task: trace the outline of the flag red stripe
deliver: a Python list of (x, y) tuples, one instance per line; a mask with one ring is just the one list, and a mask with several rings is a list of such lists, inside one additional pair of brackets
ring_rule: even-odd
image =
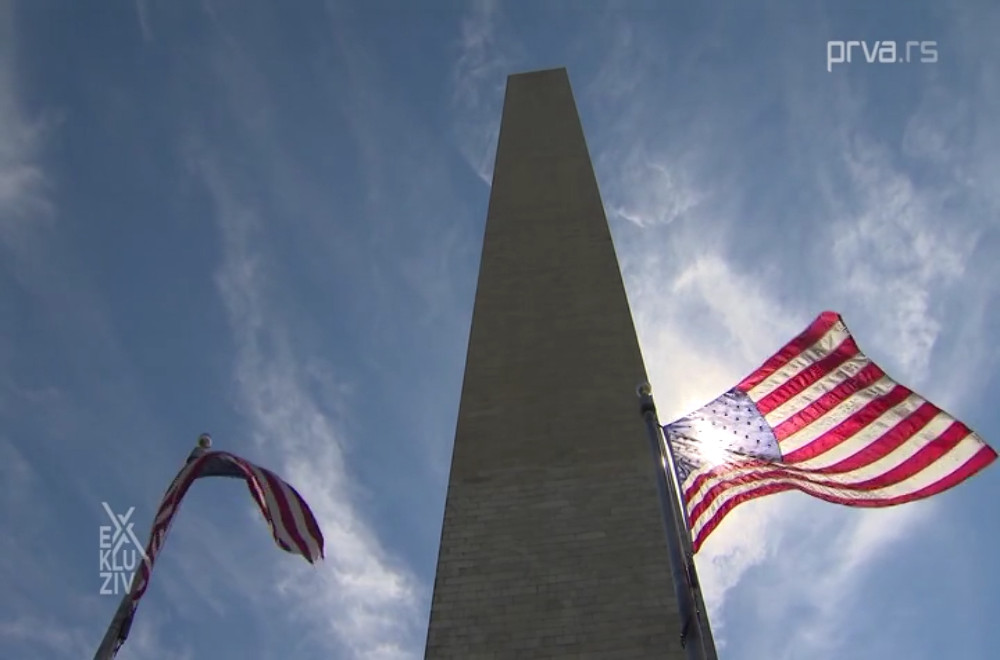
[(945, 431), (900, 464), (876, 477), (854, 485), (851, 489), (864, 490), (878, 489), (904, 480), (918, 473), (938, 460), (959, 444), (964, 439), (970, 435), (972, 431), (956, 420)]
[[(726, 451), (727, 434), (688, 438), (674, 449), (699, 469), (682, 488), (685, 507), (698, 532), (692, 543), (696, 552), (728, 512), (744, 501), (772, 493), (796, 489), (825, 501), (858, 507), (884, 507), (922, 499), (952, 487), (993, 462), (997, 455), (965, 426), (913, 392), (889, 379), (881, 368), (866, 359), (839, 314), (824, 311), (806, 329), (737, 386), (740, 397), (756, 393), (750, 423), (756, 414), (774, 419), (770, 426), (780, 454), (776, 457), (769, 451), (753, 457), (740, 452), (761, 453), (738, 443)], [(719, 466), (709, 459), (713, 448), (725, 451)], [(714, 407), (711, 414), (702, 409), (690, 417), (719, 415)], [(736, 406), (735, 400), (725, 399), (722, 406)], [(698, 446), (707, 443), (704, 453)]]
[(251, 466), (234, 455), (226, 456), (230, 461), (239, 466), (241, 470), (246, 476), (245, 480), (251, 495), (262, 514), (273, 538), (280, 548), (288, 552), (295, 552), (295, 549), (278, 536), (275, 530), (273, 518), (273, 513), (268, 505), (264, 490), (266, 484), (261, 484)]
[(825, 393), (773, 428), (776, 438), (779, 442), (809, 425), (842, 403), (853, 394), (873, 384), (886, 375), (875, 363), (869, 363), (856, 374), (840, 383), (836, 387)]
[(758, 385), (771, 375), (817, 342), (837, 323), (840, 318), (835, 312), (825, 311), (819, 315), (806, 330), (787, 344), (777, 353), (769, 359), (759, 368), (737, 385), (737, 389), (747, 392)]
[[(925, 402), (921, 407), (863, 449), (835, 464), (824, 468), (808, 468), (809, 472), (820, 474), (832, 474), (852, 471), (878, 460), (901, 445), (918, 432), (941, 411), (931, 404)], [(851, 427), (845, 425), (847, 421), (854, 420), (856, 424), (866, 425), (886, 411), (874, 406), (865, 414), (865, 410), (877, 399), (861, 409), (841, 425), (834, 428), (802, 448), (783, 457), (781, 463), (775, 463), (753, 459), (731, 461), (715, 467), (697, 476), (685, 492), (692, 495), (700, 488), (705, 481), (738, 471), (750, 466), (764, 468), (785, 464), (793, 468), (795, 463), (807, 459), (799, 457), (804, 450), (826, 446), (833, 447), (842, 441), (833, 442), (827, 436), (845, 431)], [(910, 395), (909, 391), (897, 386), (905, 393), (899, 401), (890, 398), (895, 390), (891, 390), (885, 397), (890, 399), (886, 410), (896, 405)], [(849, 439), (849, 435), (842, 440)]]
[[(900, 482), (922, 471), (949, 451), (971, 433), (969, 429), (956, 421), (943, 433), (897, 466), (868, 480), (847, 484), (820, 478), (821, 471), (799, 471), (774, 463), (761, 465), (759, 470), (744, 474), (737, 478), (721, 482), (708, 489), (691, 512), (692, 519), (696, 520), (716, 500), (729, 490), (737, 486), (766, 479), (783, 478), (811, 483), (817, 486), (862, 493), (883, 488)], [(685, 499), (688, 503), (698, 490), (689, 489), (685, 493)]]
[[(835, 474), (847, 472), (863, 467), (883, 457), (915, 434), (941, 411), (930, 404), (926, 404), (933, 412), (922, 421), (914, 420), (908, 427), (903, 424), (898, 425), (889, 433), (894, 433), (898, 430), (905, 430), (907, 434), (899, 433), (900, 441), (886, 444), (879, 450), (863, 450), (839, 463), (823, 468), (797, 469), (793, 466), (782, 463), (751, 459), (720, 465), (697, 476), (684, 490), (685, 498), (690, 500), (707, 480), (723, 478), (730, 473), (735, 473), (749, 468), (781, 470), (786, 467), (792, 469), (781, 472), (788, 475), (808, 478), (808, 474)], [(881, 485), (885, 486), (914, 474), (953, 447), (973, 431), (960, 422), (954, 421), (943, 433), (898, 466), (885, 474), (897, 477), (880, 477)], [(904, 421), (909, 422), (919, 413), (924, 418), (927, 414), (919, 410)], [(887, 438), (883, 436), (877, 443)], [(776, 474), (773, 470), (769, 475)]]
[[(167, 489), (157, 509), (146, 548), (146, 556), (135, 573), (129, 592), (127, 617), (118, 626), (114, 649), (115, 654), (123, 644), (137, 609), (138, 601), (148, 588), (151, 571), (182, 500), (193, 482), (203, 475), (209, 460), (214, 458), (230, 463), (236, 467), (246, 483), (253, 499), (261, 511), (279, 546), (291, 552), (296, 551), (278, 535), (275, 525), (276, 521), (292, 537), (300, 554), (311, 563), (323, 555), (323, 539), (317, 523), (308, 506), (295, 489), (273, 473), (226, 452), (206, 452), (180, 469)], [(294, 513), (301, 513), (301, 523), (317, 545), (317, 558), (299, 533), (300, 529)], [(266, 503), (270, 492), (277, 509), (278, 521)], [(230, 472), (213, 470), (212, 475), (238, 476)], [(288, 489), (294, 502), (287, 502), (284, 488)], [(257, 469), (267, 483), (262, 483), (257, 478)]]
[(804, 446), (788, 453), (783, 456), (783, 461), (792, 464), (813, 458), (831, 449), (857, 433), (890, 409), (902, 402), (914, 392), (900, 385), (897, 385), (884, 396), (874, 399), (843, 421)]
[(311, 560), (311, 553), (308, 545), (302, 537), (294, 515), (276, 476), (262, 467), (261, 471), (264, 475), (271, 493), (279, 509), (280, 522), (297, 547), (302, 556)]
[(917, 434), (942, 411), (928, 402), (924, 402), (920, 407), (872, 442), (854, 454), (832, 465), (822, 468), (811, 469), (811, 471), (822, 473), (840, 473), (852, 471), (874, 462), (887, 455), (902, 445)]
[[(962, 482), (990, 464), (998, 456), (990, 446), (984, 446), (959, 468), (941, 479), (917, 491), (911, 493), (890, 498), (854, 498), (838, 496), (812, 491), (800, 484), (787, 482), (765, 485), (738, 495), (724, 503), (701, 530), (693, 541), (693, 551), (697, 552), (704, 541), (728, 513), (740, 503), (762, 496), (794, 489), (833, 503), (865, 508), (878, 508), (891, 506), (926, 498), (944, 491)], [(689, 519), (696, 520), (696, 516), (692, 514)]]
[[(692, 549), (695, 554), (707, 538), (718, 526), (722, 521), (736, 506), (750, 500), (767, 495), (796, 489), (793, 485), (786, 483), (774, 483), (743, 493), (725, 502), (692, 540)], [(689, 520), (694, 520), (694, 517), (689, 515)]]
[(177, 505), (184, 495), (190, 485), (200, 472), (207, 457), (203, 456), (197, 459), (187, 466), (185, 466), (168, 488), (168, 489), (157, 511), (157, 515), (154, 521), (159, 519), (161, 513), (168, 510), (175, 509)]
[(298, 505), (304, 512), (304, 519), (307, 533), (315, 540), (319, 547), (319, 558), (323, 557), (324, 538), (316, 520), (308, 505), (298, 492), (291, 484), (286, 483), (286, 486), (297, 499)]
[(766, 415), (781, 406), (806, 389), (834, 371), (850, 359), (858, 355), (859, 350), (853, 338), (848, 337), (828, 355), (810, 365), (759, 400), (756, 405), (761, 414)]
[(200, 473), (209, 455), (202, 455), (185, 468), (189, 469), (186, 474), (173, 482), (168, 488), (168, 493), (158, 508), (154, 520), (158, 520), (162, 511), (166, 510), (168, 506), (173, 508), (170, 514), (166, 519), (159, 522), (154, 522), (149, 541), (146, 547), (146, 559), (140, 563), (138, 574), (139, 580), (134, 580), (130, 592), (132, 601), (137, 601), (144, 593), (148, 586), (152, 567), (165, 539), (166, 534), (179, 507), (180, 502), (191, 485)]
[(706, 481), (721, 477), (750, 467), (755, 468), (766, 469), (777, 464), (757, 459), (748, 459), (744, 460), (729, 462), (716, 466), (709, 470), (699, 475), (692, 481), (691, 485), (683, 488), (685, 500), (688, 501), (693, 497)]
[(251, 477), (247, 481), (256, 500), (273, 538), (280, 548), (288, 552), (294, 552), (297, 550), (282, 538), (275, 526), (274, 512), (268, 502), (268, 494), (270, 487), (259, 480), (254, 472), (251, 472)]
[(247, 477), (246, 482), (250, 493), (255, 503), (264, 515), (268, 522), (269, 526), (271, 525), (268, 507), (262, 491), (261, 486), (253, 475), (251, 471), (241, 466), (247, 473)]
[[(300, 531), (290, 507), (295, 505), (301, 512), (303, 521), (309, 533), (318, 542), (320, 557), (323, 551), (323, 541), (317, 522), (301, 496), (275, 474), (259, 467), (268, 483), (262, 485), (256, 478), (249, 462), (227, 452), (209, 452), (199, 457), (183, 468), (169, 487), (158, 509), (146, 550), (147, 560), (141, 563), (131, 593), (133, 602), (137, 601), (144, 593), (148, 586), (150, 574), (157, 555), (161, 551), (166, 535), (179, 508), (180, 503), (193, 482), (200, 477), (208, 460), (214, 456), (234, 464), (242, 473), (251, 495), (267, 522), (278, 545), (287, 551), (299, 553), (310, 562), (314, 561), (308, 545), (301, 536)], [(291, 547), (279, 537), (275, 529), (275, 512), (280, 518), (279, 523), (286, 529), (297, 547)], [(266, 502), (264, 488), (272, 493), (279, 510), (272, 513)], [(285, 483), (296, 499), (292, 504), (288, 504), (279, 483)], [(168, 510), (170, 514), (159, 520)]]

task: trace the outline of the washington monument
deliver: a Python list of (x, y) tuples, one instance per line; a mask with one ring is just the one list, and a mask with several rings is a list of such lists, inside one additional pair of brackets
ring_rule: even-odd
[(650, 449), (634, 392), (646, 375), (613, 243), (565, 68), (509, 76), (507, 83), (452, 461), (425, 655), (428, 660), (494, 658), (683, 658), (678, 615)]

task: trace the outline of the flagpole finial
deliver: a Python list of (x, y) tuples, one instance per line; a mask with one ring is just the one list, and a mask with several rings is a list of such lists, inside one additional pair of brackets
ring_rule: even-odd
[(212, 444), (212, 440), (210, 434), (206, 433), (202, 433), (198, 438), (197, 442), (198, 446), (204, 449), (209, 449)]
[(652, 388), (648, 382), (642, 382), (637, 388), (637, 393), (640, 404), (639, 408), (642, 415), (649, 413), (655, 414), (656, 411), (651, 392)]

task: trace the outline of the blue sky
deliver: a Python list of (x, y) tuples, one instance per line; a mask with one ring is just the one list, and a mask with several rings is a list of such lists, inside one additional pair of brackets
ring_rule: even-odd
[[(1000, 6), (988, 0), (937, 2), (720, 2), (708, 7), (662, 2), (414, 3), (265, 2), (249, 0), (69, 2), (0, 0), (0, 527), (0, 657), (13, 658), (91, 657), (118, 600), (100, 595), (98, 527), (109, 523), (101, 503), (132, 516), (143, 539), (162, 492), (201, 431), (212, 431), (217, 446), (267, 466), (293, 483), (313, 506), (327, 538), (327, 561), (316, 568), (277, 549), (242, 485), (209, 479), (192, 488), (163, 552), (121, 658), (421, 658), (503, 89), (508, 73), (560, 66), (569, 70), (661, 415), (668, 422), (728, 389), (825, 309), (841, 311), (863, 350), (897, 379), (950, 411), (998, 446), (1000, 291)], [(996, 466), (941, 497), (888, 510), (856, 511), (785, 493), (743, 505), (714, 534), (697, 558), (721, 658), (986, 658), (1000, 645), (1000, 570), (992, 559), (1000, 528), (991, 506), (1000, 493)], [(828, 40), (937, 41), (938, 62), (826, 64)]]

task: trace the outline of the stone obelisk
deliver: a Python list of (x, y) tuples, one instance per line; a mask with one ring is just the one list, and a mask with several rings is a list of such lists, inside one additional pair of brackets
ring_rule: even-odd
[(525, 658), (681, 658), (680, 627), (650, 451), (635, 392), (646, 375), (615, 251), (565, 68), (509, 76), (507, 83), (447, 495), (425, 657), (430, 659)]

